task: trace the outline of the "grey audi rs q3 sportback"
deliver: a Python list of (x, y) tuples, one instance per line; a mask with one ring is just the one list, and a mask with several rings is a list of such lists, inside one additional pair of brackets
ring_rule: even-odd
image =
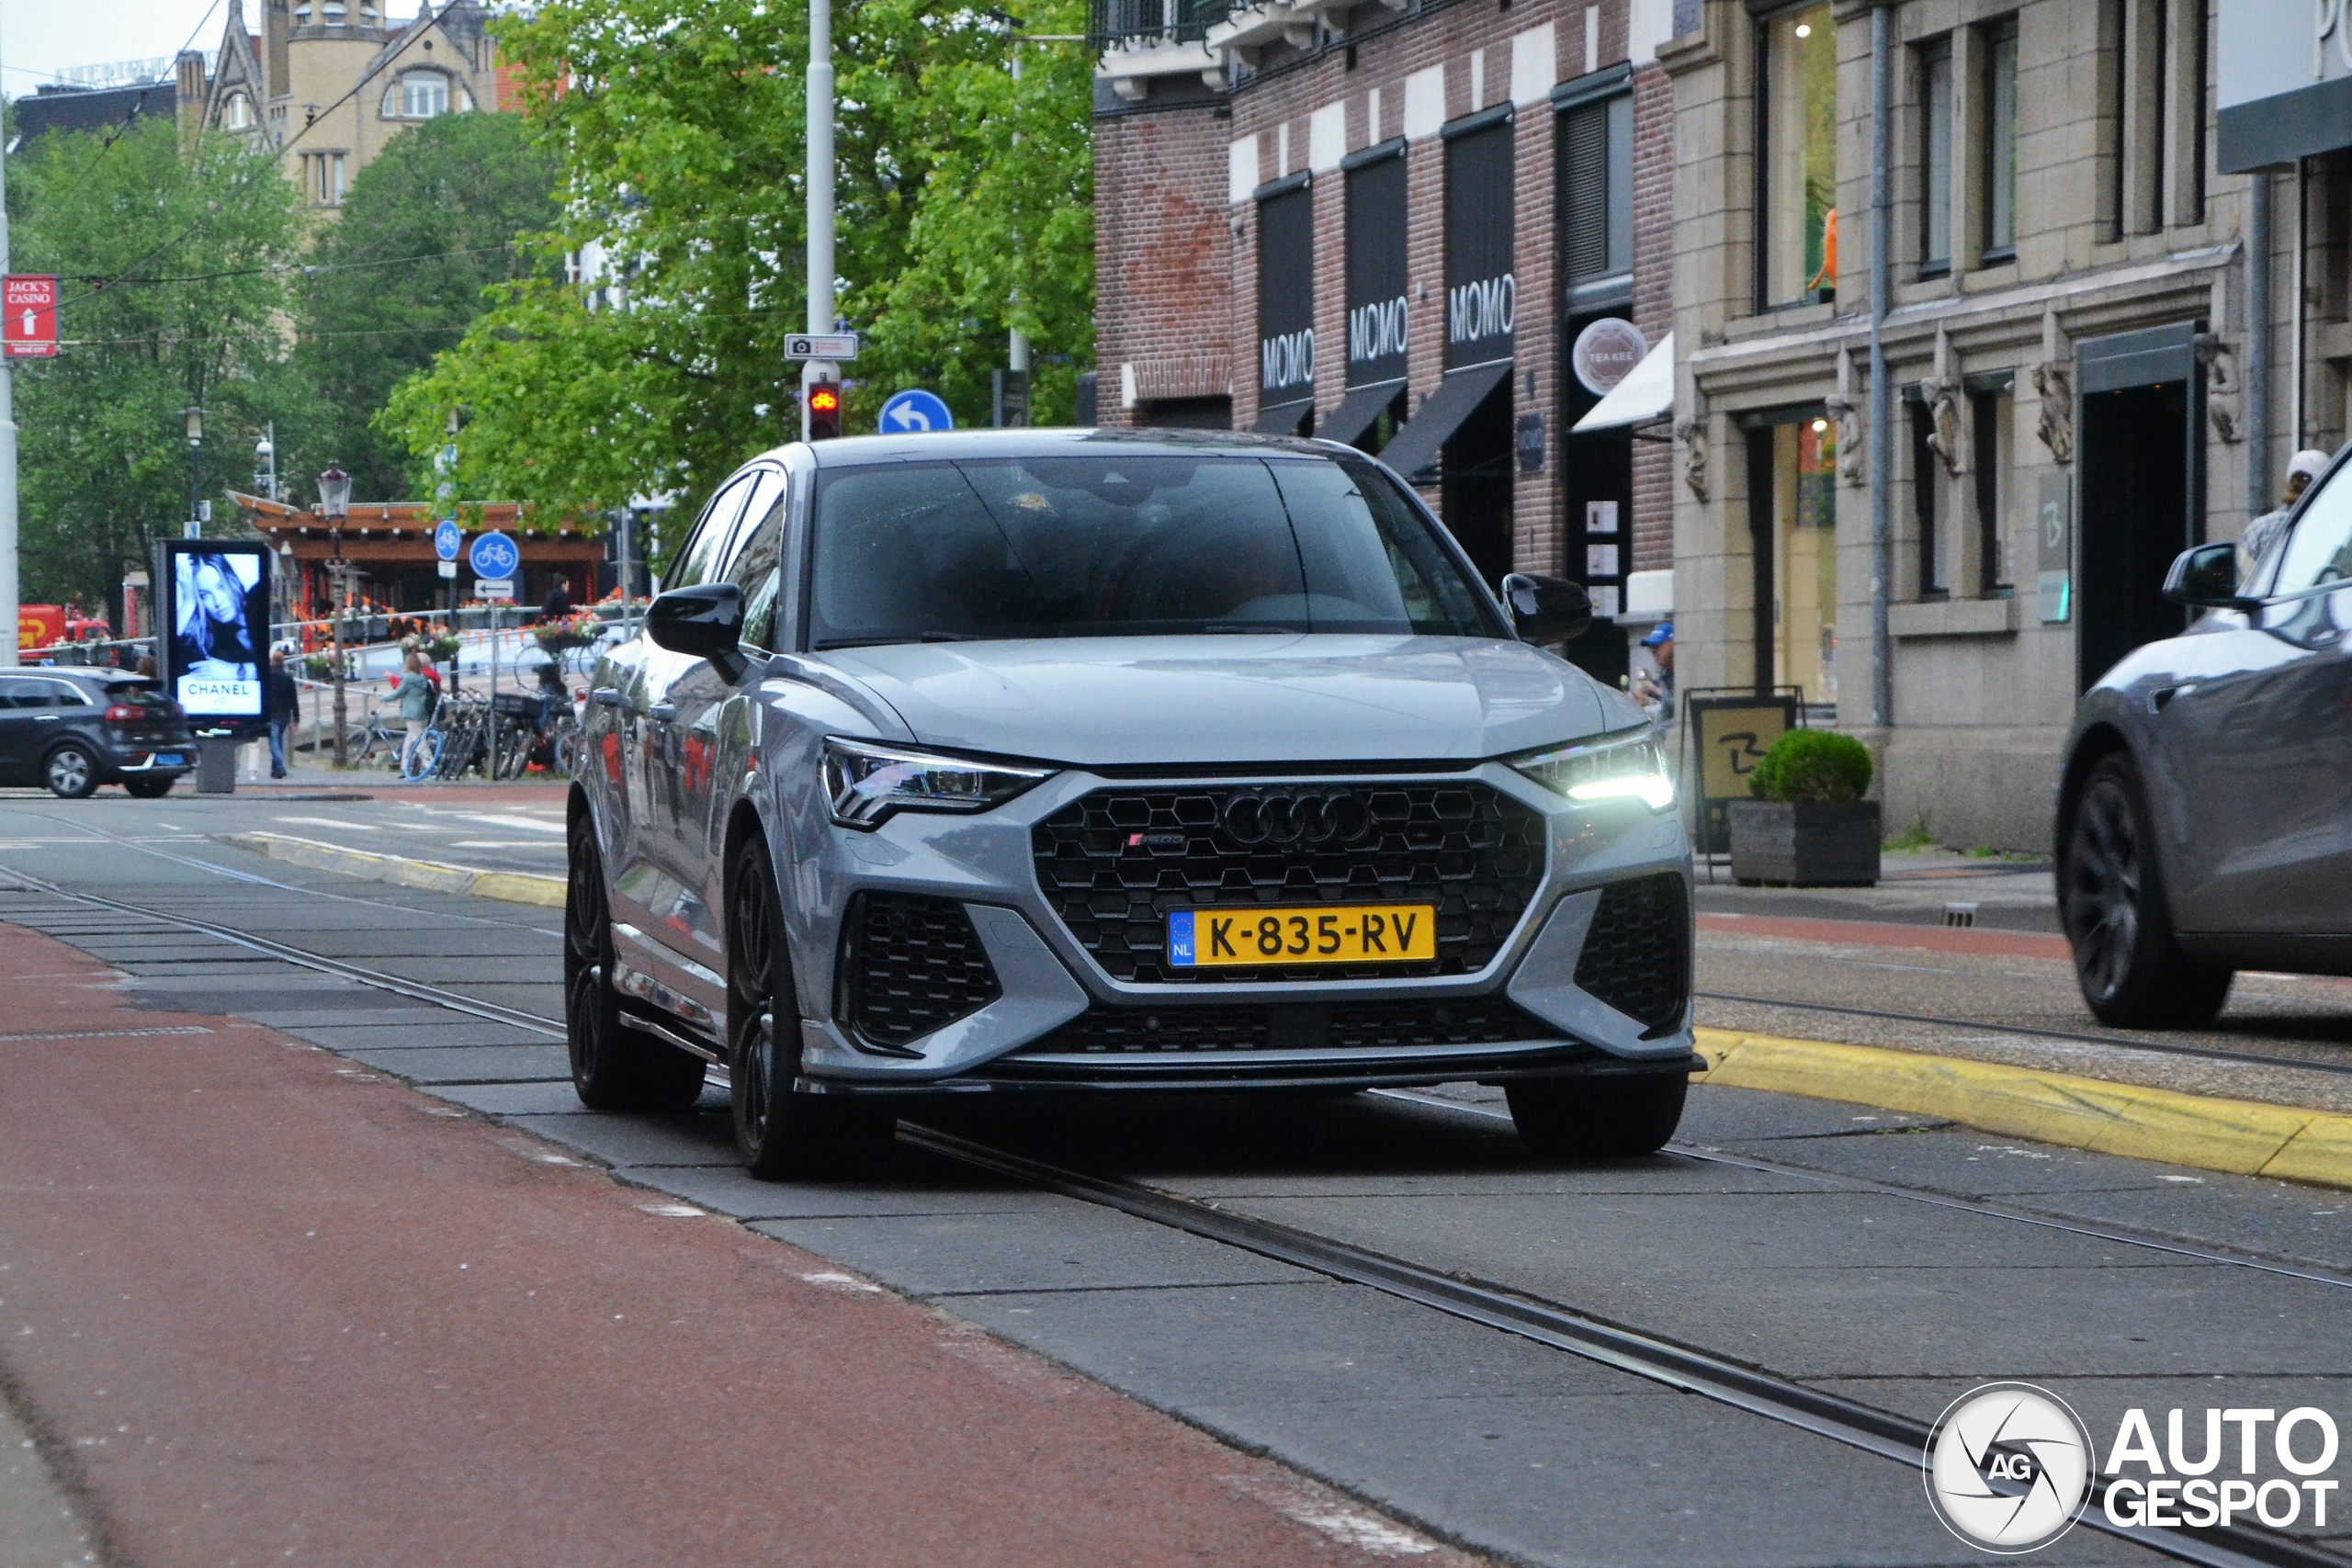
[(2219, 542), (2185, 550), (2173, 563), (2163, 592), (2173, 603), (2203, 613), (2184, 634), (2143, 645), (2117, 663), (2082, 698), (2062, 765), (2055, 833), (2061, 910), (2086, 999), (2098, 1019), (2123, 1027), (2198, 1026), (2217, 1015), (2238, 968), (2352, 976), (2352, 447), (2347, 447), (2301, 501), (2286, 529), (2240, 577), (2236, 546)]
[(565, 994), (574, 1083), (590, 1107), (665, 1109), (692, 1103), (711, 1063), (726, 1066), (742, 1157), (763, 1178), (817, 1169), (888, 1131), (912, 1097), (985, 1092), (1338, 1090), (1464, 1080), (1501, 1084), (1523, 1138), (1556, 1155), (1647, 1153), (1677, 1126), (1691, 1056), (1690, 852), (1662, 756), (1641, 709), (1534, 645), (1577, 634), (1590, 616), (1581, 588), (1541, 578), (1506, 579), (1506, 613), (1438, 522), (1385, 468), (1338, 446), (1196, 434), (1022, 431), (845, 439), (770, 452), (721, 484), (678, 551), (641, 636), (599, 660), (570, 818)]

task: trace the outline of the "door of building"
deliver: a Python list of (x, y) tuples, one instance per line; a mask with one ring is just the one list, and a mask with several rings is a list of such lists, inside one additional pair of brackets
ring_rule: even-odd
[(2076, 471), (2080, 563), (2076, 580), (2078, 689), (2086, 689), (2133, 649), (2185, 629), (2185, 613), (2161, 594), (2165, 575), (2177, 554), (2202, 537), (2203, 490), (2200, 384), (2194, 352), (2193, 322), (2085, 341), (2077, 345), (2078, 428)]
[(1751, 682), (1759, 695), (1794, 686), (1806, 703), (1836, 703), (1839, 694), (1839, 656), (1835, 427), (1818, 404), (1757, 415), (1748, 431), (1748, 501), (1754, 585)]

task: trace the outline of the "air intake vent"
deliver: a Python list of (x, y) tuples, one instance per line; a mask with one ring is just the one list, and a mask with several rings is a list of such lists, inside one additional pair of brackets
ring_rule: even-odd
[(1612, 1008), (1645, 1024), (1648, 1037), (1663, 1034), (1679, 1025), (1686, 1007), (1690, 984), (1690, 923), (1682, 878), (1670, 874), (1618, 882), (1605, 888), (1593, 917), (1575, 973), (1576, 985)]
[(842, 959), (842, 1013), (860, 1038), (876, 1044), (897, 1047), (968, 1015), (998, 998), (1002, 991), (978, 934), (961, 902), (905, 895), (860, 893), (846, 921)]

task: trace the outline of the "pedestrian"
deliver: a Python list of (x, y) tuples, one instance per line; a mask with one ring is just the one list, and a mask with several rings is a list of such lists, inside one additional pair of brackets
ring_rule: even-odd
[(1651, 650), (1656, 669), (1637, 671), (1630, 690), (1634, 699), (1663, 725), (1674, 721), (1674, 626), (1671, 621), (1661, 622), (1642, 640), (1641, 646)]
[(542, 604), (540, 614), (540, 625), (551, 625), (567, 618), (573, 613), (573, 603), (568, 592), (568, 584), (563, 577), (558, 576)]
[(405, 721), (406, 732), (400, 756), (401, 772), (406, 774), (412, 755), (422, 743), (435, 708), (436, 694), (435, 683), (424, 673), (422, 656), (413, 649), (404, 656), (402, 672), (395, 678), (401, 718)]
[(139, 677), (152, 679), (157, 676), (157, 667), (153, 655), (141, 655), (136, 666), (135, 672)]
[(2295, 505), (2311, 484), (2325, 470), (2330, 461), (2327, 453), (2315, 449), (2298, 451), (2290, 460), (2279, 506), (2250, 522), (2239, 541), (2245, 558), (2245, 572), (2249, 575), (2283, 530)]
[(299, 721), (299, 687), (287, 664), (288, 650), (281, 645), (271, 652), (266, 693), (266, 708), (268, 721), (272, 779), (282, 779), (288, 776), (286, 748), (289, 732)]

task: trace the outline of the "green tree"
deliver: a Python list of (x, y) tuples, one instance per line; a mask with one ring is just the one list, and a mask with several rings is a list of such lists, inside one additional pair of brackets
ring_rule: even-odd
[(98, 135), (45, 134), (9, 164), (7, 187), (14, 268), (60, 276), (62, 351), (53, 360), (17, 362), (23, 592), (32, 602), (78, 595), (93, 605), (115, 604), (124, 567), (144, 562), (152, 539), (177, 536), (187, 511), (189, 454), (180, 411), (192, 404), (205, 409), (205, 491), (218, 498), (225, 479), (244, 481), (253, 443), (266, 418), (286, 419), (300, 408), (286, 345), (287, 274), (303, 238), (296, 194), (275, 161), (230, 138), (207, 134), (184, 152), (171, 120), (144, 120), (104, 147)]
[[(554, 0), (500, 24), (502, 50), (524, 73), (530, 121), (564, 153), (569, 205), (559, 243), (581, 259), (581, 282), (533, 277), (512, 284), (459, 344), (395, 391), (378, 426), (421, 459), (439, 447), (450, 412), (464, 411), (458, 480), (465, 494), (537, 501), (553, 516), (662, 491), (695, 496), (749, 454), (797, 435), (798, 367), (783, 357), (783, 337), (805, 326), (803, 148), (807, 17), (800, 0)], [(933, 385), (967, 422), (986, 422), (989, 367), (1001, 364), (1008, 320), (1020, 321), (1046, 367), (1039, 418), (1069, 417), (1077, 362), (1091, 344), (1090, 74), (1082, 49), (1025, 44), (1020, 82), (1012, 79), (1012, 25), (1003, 14), (916, 0), (851, 0), (836, 7), (840, 308), (871, 344), (854, 367), (853, 429), (899, 387)], [(1035, 31), (1080, 31), (1077, 0), (1055, 0), (1023, 20)]]
[(323, 228), (297, 291), (298, 367), (320, 400), (316, 421), (293, 458), (304, 475), (334, 459), (353, 476), (356, 500), (397, 500), (427, 494), (404, 446), (376, 433), (370, 423), (397, 384), (457, 342), (489, 305), (488, 288), (525, 276), (544, 261), (516, 243), (520, 237), (552, 230), (560, 216), (555, 195), (562, 166), (515, 116), (481, 113), (442, 116), (396, 138), (355, 180), (337, 220)]

